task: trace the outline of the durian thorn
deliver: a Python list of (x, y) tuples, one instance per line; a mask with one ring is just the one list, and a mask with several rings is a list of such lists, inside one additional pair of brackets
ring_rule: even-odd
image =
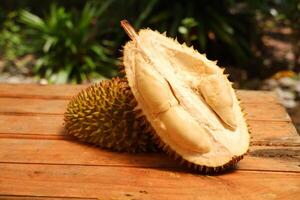
[(136, 40), (138, 37), (138, 35), (134, 29), (131, 25), (127, 20), (122, 20), (121, 23), (122, 28), (124, 29), (127, 34), (132, 40)]
[(124, 73), (125, 75), (125, 71), (124, 68), (120, 67), (119, 73), (123, 75)]

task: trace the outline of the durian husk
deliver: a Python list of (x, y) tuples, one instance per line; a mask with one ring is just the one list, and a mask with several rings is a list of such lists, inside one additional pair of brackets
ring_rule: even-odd
[(157, 150), (157, 147), (152, 140), (151, 132), (154, 130), (141, 113), (136, 107), (137, 103), (125, 78), (114, 78), (111, 80), (104, 80), (88, 87), (72, 98), (67, 107), (64, 117), (65, 132), (81, 141), (99, 146), (99, 147), (115, 151), (135, 153), (140, 152), (152, 152)]
[(155, 136), (160, 146), (169, 154), (178, 159), (183, 163), (203, 173), (210, 173), (219, 172), (229, 168), (239, 161), (247, 151), (249, 146), (249, 134), (247, 124), (232, 85), (228, 80), (223, 69), (217, 66), (216, 62), (208, 60), (205, 55), (201, 54), (194, 49), (165, 36), (165, 35), (149, 29), (142, 29), (137, 34), (127, 21), (123, 21), (120, 23), (132, 40), (126, 43), (123, 52), (123, 62), (127, 79), (133, 94), (138, 103), (138, 108), (142, 110), (147, 119), (155, 130)]

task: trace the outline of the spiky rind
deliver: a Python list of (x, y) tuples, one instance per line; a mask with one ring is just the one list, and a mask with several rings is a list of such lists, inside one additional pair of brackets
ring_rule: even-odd
[(162, 141), (157, 134), (153, 134), (152, 132), (152, 137), (155, 142), (160, 149), (161, 149), (168, 155), (172, 158), (179, 162), (182, 165), (186, 166), (190, 169), (194, 170), (198, 173), (204, 174), (207, 175), (213, 175), (222, 173), (229, 170), (233, 167), (234, 167), (236, 163), (237, 163), (242, 159), (244, 155), (236, 156), (232, 157), (232, 159), (228, 162), (221, 166), (215, 167), (206, 166), (202, 165), (198, 165), (194, 163), (188, 161), (178, 154), (173, 150), (166, 144), (162, 142)]
[(150, 134), (153, 130), (150, 124), (146, 121), (145, 117), (140, 115), (140, 110), (135, 109), (137, 103), (127, 83), (126, 79), (116, 78), (110, 80), (105, 80), (97, 84), (92, 85), (82, 91), (71, 100), (64, 115), (65, 127), (66, 133), (82, 141), (96, 145), (106, 149), (123, 152), (141, 152), (156, 151), (157, 149), (153, 142)]

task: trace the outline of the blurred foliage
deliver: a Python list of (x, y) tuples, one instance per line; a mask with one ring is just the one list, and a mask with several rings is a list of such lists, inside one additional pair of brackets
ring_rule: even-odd
[[(176, 0), (172, 1), (162, 0), (103, 0), (99, 1), (93, 0), (84, 1), (76, 0), (69, 1), (47, 0), (43, 1), (33, 0), (3, 0), (2, 12), (0, 12), (0, 22), (2, 22), (9, 12), (14, 12), (21, 8), (20, 19), (16, 23), (15, 16), (11, 18), (11, 22), (20, 27), (17, 31), (9, 30), (11, 37), (24, 37), (24, 42), (20, 46), (27, 44), (37, 58), (34, 71), (37, 76), (46, 78), (51, 82), (59, 83), (68, 82), (80, 82), (94, 78), (115, 76), (117, 72), (118, 59), (121, 55), (120, 50), (128, 39), (119, 24), (121, 19), (128, 19), (137, 30), (144, 27), (149, 27), (162, 32), (166, 31), (168, 36), (177, 37), (179, 41), (192, 45), (202, 53), (206, 53), (209, 59), (219, 60), (220, 65), (241, 68), (253, 76), (258, 76), (260, 68), (260, 61), (255, 58), (254, 51), (258, 48), (261, 38), (261, 30), (257, 22), (257, 14), (268, 16), (276, 7), (278, 14), (278, 20), (290, 21), (294, 30), (299, 30), (299, 1), (295, 0), (208, 0)], [(1, 30), (1, 39), (4, 30), (12, 29), (1, 25), (6, 23), (0, 23)], [(13, 52), (18, 56), (26, 52)], [(10, 49), (7, 44), (4, 49)]]
[(0, 54), (7, 62), (11, 62), (15, 59), (25, 54), (30, 52), (30, 47), (24, 44), (22, 35), (21, 32), (22, 31), (20, 25), (16, 22), (18, 17), (18, 12), (10, 12), (6, 17), (2, 23), (2, 26), (0, 32), (0, 46), (1, 46), (0, 50)]
[[(106, 77), (111, 77), (116, 75), (113, 66), (117, 64), (115, 60), (111, 58), (113, 53), (103, 45), (96, 41), (95, 38), (97, 32), (94, 21), (95, 21), (98, 9), (90, 4), (86, 4), (81, 13), (77, 14), (78, 13), (67, 12), (64, 7), (57, 7), (55, 4), (51, 5), (49, 14), (43, 19), (25, 10), (20, 13), (20, 21), (27, 26), (26, 32), (31, 37), (30, 44), (36, 47), (36, 54), (38, 58), (34, 69), (35, 73), (44, 77), (51, 82), (60, 83), (64, 83), (68, 81), (75, 82), (81, 82), (92, 78), (100, 74)], [(92, 72), (99, 72), (97, 74)]]

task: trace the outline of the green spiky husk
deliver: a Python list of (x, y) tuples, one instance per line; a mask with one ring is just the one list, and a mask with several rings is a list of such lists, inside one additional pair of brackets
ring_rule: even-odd
[(92, 85), (82, 91), (71, 100), (67, 107), (64, 117), (66, 133), (84, 142), (90, 143), (106, 149), (123, 152), (149, 152), (158, 151), (152, 139), (151, 133), (153, 130), (147, 121), (140, 111), (135, 109), (137, 104), (137, 103), (127, 83), (126, 79), (115, 78), (111, 80), (105, 80), (97, 84)]

